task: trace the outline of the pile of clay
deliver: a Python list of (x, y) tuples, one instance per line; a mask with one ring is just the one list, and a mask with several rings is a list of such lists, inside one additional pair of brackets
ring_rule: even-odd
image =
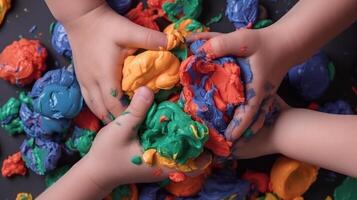
[[(185, 37), (192, 33), (209, 31), (209, 27), (198, 21), (202, 8), (202, 0), (148, 0), (146, 4), (140, 3), (129, 11), (133, 3), (129, 0), (109, 0), (108, 4), (118, 13), (125, 14), (127, 18), (140, 25), (166, 33), (168, 41), (167, 46), (158, 51), (145, 51), (126, 58), (123, 66), (122, 89), (130, 100), (138, 87), (147, 86), (155, 93), (155, 101), (149, 110), (145, 120), (138, 129), (139, 140), (144, 151), (142, 155), (132, 158), (133, 165), (145, 164), (157, 168), (154, 175), (159, 175), (161, 167), (174, 168), (177, 172), (170, 174), (168, 179), (158, 183), (124, 185), (115, 189), (106, 199), (141, 199), (145, 200), (166, 199), (302, 199), (302, 196), (316, 180), (319, 168), (315, 166), (284, 157), (278, 158), (269, 173), (248, 170), (237, 175), (237, 161), (230, 161), (232, 143), (224, 137), (224, 133), (233, 116), (235, 108), (244, 103), (248, 94), (244, 86), (254, 78), (249, 66), (244, 59), (231, 56), (211, 59), (200, 49), (206, 41), (199, 40), (189, 44), (185, 42)], [(2, 167), (2, 176), (9, 177), (26, 174), (29, 169), (40, 175), (46, 175), (45, 181), (47, 188), (67, 172), (73, 163), (66, 165), (60, 165), (60, 160), (70, 157), (76, 161), (87, 154), (98, 131), (104, 124), (86, 107), (72, 66), (52, 70), (45, 72), (47, 52), (39, 41), (22, 39), (14, 42), (4, 49), (0, 55), (0, 78), (21, 87), (33, 84), (30, 93), (21, 92), (17, 98), (10, 98), (0, 109), (0, 125), (10, 135), (25, 134), (26, 138), (18, 151), (4, 160)], [(302, 64), (290, 69), (286, 79), (299, 96), (307, 101), (319, 99), (327, 89), (334, 76), (334, 66), (321, 51)], [(268, 19), (266, 11), (257, 0), (227, 0), (226, 16), (236, 28), (263, 28), (272, 24), (272, 20)], [(52, 45), (56, 52), (68, 59), (72, 59), (72, 52), (67, 34), (63, 25), (57, 22), (51, 25)], [(352, 110), (346, 102), (341, 100), (320, 106), (311, 102), (310, 108), (324, 112), (339, 114), (353, 114)], [(209, 151), (217, 158), (208, 163), (203, 173), (195, 177), (189, 177), (184, 174), (197, 169), (195, 160), (205, 151)], [(163, 29), (157, 24), (158, 19), (172, 23)], [(31, 194), (19, 193), (17, 199), (32, 199)], [(218, 15), (210, 21), (218, 22), (222, 15)], [(304, 177), (295, 175), (304, 173)], [(346, 180), (348, 184), (354, 181)], [(336, 192), (337, 197), (342, 192)]]

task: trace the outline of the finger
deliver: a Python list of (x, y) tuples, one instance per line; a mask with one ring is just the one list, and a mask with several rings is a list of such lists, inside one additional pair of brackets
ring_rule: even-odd
[(226, 34), (222, 34), (212, 38), (206, 42), (204, 46), (202, 48), (205, 52), (208, 57), (212, 59), (228, 55), (233, 55), (237, 56), (244, 57), (251, 55), (253, 52), (253, 46), (250, 44), (255, 44), (256, 42), (251, 41), (251, 37), (248, 33), (247, 35), (247, 31), (243, 29), (244, 30), (238, 30), (234, 32)]
[(228, 126), (225, 132), (225, 135), (228, 140), (233, 141), (239, 138), (244, 132), (252, 123), (254, 119), (255, 115), (256, 116), (260, 106), (262, 97), (258, 91), (257, 95), (253, 98), (249, 99), (247, 99), (247, 103), (245, 104), (240, 105), (235, 111), (234, 117)]
[(102, 120), (102, 122), (106, 124), (113, 120), (110, 119), (112, 118), (104, 105), (104, 102), (102, 98), (102, 95), (97, 85), (93, 85), (90, 90), (90, 92), (87, 92), (86, 96), (88, 97), (88, 101), (87, 99), (86, 102), (91, 111), (100, 119)]
[(101, 84), (100, 89), (101, 87), (101, 91), (106, 109), (112, 114), (116, 117), (120, 116), (118, 115), (126, 108), (120, 103), (120, 99), (122, 95), (119, 85), (111, 83), (106, 82), (106, 83)]
[(199, 33), (193, 33), (189, 35), (186, 39), (187, 42), (194, 42), (196, 40), (207, 40), (222, 34), (223, 33), (213, 32), (201, 32)]
[[(117, 32), (121, 32), (117, 36), (116, 40), (118, 44), (123, 45), (130, 48), (139, 48), (153, 50), (158, 50), (161, 48), (166, 48), (167, 43), (167, 39), (165, 34), (161, 32), (157, 31), (138, 25), (127, 20), (126, 19), (125, 23), (119, 22), (122, 24), (117, 26)], [(119, 18), (122, 16), (118, 16)], [(119, 19), (117, 20), (121, 20), (123, 19)]]
[(245, 131), (243, 135), (245, 139), (249, 139), (261, 129), (264, 125), (266, 117), (266, 115), (273, 101), (273, 99), (272, 97), (268, 97), (263, 100), (259, 109), (256, 115), (253, 119), (252, 125)]
[(152, 104), (154, 96), (152, 91), (149, 89), (145, 87), (140, 87), (140, 88), (136, 90), (130, 104), (126, 110), (120, 114), (118, 118), (114, 121), (114, 123), (118, 129), (119, 130), (124, 133), (128, 133), (128, 138), (131, 138), (132, 133), (137, 131), (135, 131), (145, 117), (148, 110)]

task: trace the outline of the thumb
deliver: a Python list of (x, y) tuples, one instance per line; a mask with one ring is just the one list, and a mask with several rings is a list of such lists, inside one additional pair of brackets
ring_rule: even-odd
[(234, 32), (226, 34), (222, 34), (212, 38), (206, 42), (202, 49), (206, 54), (209, 58), (213, 59), (224, 56), (231, 55), (242, 57), (246, 57), (252, 54), (254, 49), (252, 48), (252, 44), (256, 43), (250, 38), (252, 38), (253, 31), (242, 29), (244, 30), (238, 30)]
[(140, 88), (136, 90), (134, 95), (128, 108), (117, 117), (113, 123), (117, 124), (120, 129), (121, 133), (126, 133), (130, 137), (133, 132), (136, 132), (137, 129), (146, 116), (146, 114), (152, 104), (154, 97), (153, 92), (149, 89), (145, 87), (140, 87)]

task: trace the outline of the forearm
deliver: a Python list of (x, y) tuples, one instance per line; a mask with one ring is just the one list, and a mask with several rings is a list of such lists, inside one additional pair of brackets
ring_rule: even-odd
[(273, 129), (274, 139), (273, 139), (278, 152), (292, 158), (313, 164), (348, 175), (357, 177), (357, 159), (356, 155), (357, 151), (357, 116), (351, 115), (334, 115), (303, 109), (290, 109), (283, 112), (277, 120)]
[(102, 199), (111, 192), (111, 188), (107, 190), (101, 187), (91, 179), (89, 172), (87, 169), (87, 165), (84, 157), (82, 160), (77, 163), (60, 179), (37, 198), (39, 200), (45, 200), (49, 199), (54, 200), (58, 199), (59, 200), (65, 199), (80, 200), (84, 199), (89, 200), (94, 199), (92, 200), (97, 200)]
[(294, 65), (299, 64), (311, 56), (333, 38), (348, 27), (357, 20), (357, 2), (354, 0), (300, 0), (289, 12), (273, 25), (269, 28), (274, 38), (275, 36), (275, 43), (281, 43), (278, 45), (281, 50), (283, 60), (286, 61), (285, 65), (289, 68)]
[(104, 0), (45, 0), (45, 1), (51, 12), (57, 20), (58, 20), (62, 22), (66, 22), (70, 20), (75, 19), (81, 16), (102, 5), (106, 3), (106, 1)]

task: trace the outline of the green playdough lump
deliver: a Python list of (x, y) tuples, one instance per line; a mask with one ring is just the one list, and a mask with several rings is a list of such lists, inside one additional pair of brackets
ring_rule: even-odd
[(120, 186), (114, 189), (111, 196), (112, 196), (112, 200), (121, 200), (125, 198), (130, 198), (131, 196), (131, 190), (129, 186), (130, 185), (123, 185), (121, 186)]
[(223, 16), (221, 12), (219, 15), (218, 13), (218, 15), (213, 17), (209, 20), (208, 21), (206, 24), (206, 26), (210, 26), (211, 24), (219, 22), (222, 18)]
[(82, 157), (87, 154), (90, 149), (90, 148), (95, 137), (96, 133), (89, 130), (83, 129), (76, 127), (73, 132), (73, 134), (65, 143), (66, 147), (69, 149), (73, 151), (78, 151), (79, 153)]
[(331, 81), (334, 80), (335, 74), (335, 65), (331, 62), (329, 62), (328, 66), (329, 76)]
[(164, 101), (170, 98), (170, 96), (176, 93), (181, 93), (179, 92), (183, 89), (182, 88), (181, 86), (176, 86), (169, 90), (159, 90), (159, 92), (155, 94), (155, 95), (154, 99), (156, 103), (159, 103)]
[(255, 29), (259, 29), (267, 27), (271, 25), (272, 23), (273, 25), (273, 21), (269, 19), (264, 19), (260, 20), (253, 25), (254, 30)]
[(26, 96), (25, 92), (21, 92), (19, 95), (19, 99), (13, 98), (13, 97), (8, 100), (0, 109), (0, 124), (2, 128), (4, 128), (7, 133), (11, 135), (15, 135), (23, 132), (23, 125), (19, 117), (19, 112), (21, 104), (21, 103), (25, 103), (29, 105), (32, 105), (32, 99), (27, 96)]
[(142, 164), (142, 160), (140, 156), (137, 155), (133, 157), (131, 161), (133, 164), (137, 165), (141, 165)]
[(182, 18), (186, 19), (189, 18), (193, 19), (197, 19), (201, 13), (202, 9), (202, 0), (177, 0), (173, 3), (169, 2), (164, 3), (162, 8), (167, 15), (170, 21), (175, 22)]
[(152, 149), (156, 149), (161, 156), (172, 159), (178, 163), (183, 164), (190, 159), (197, 158), (203, 151), (204, 144), (208, 139), (208, 128), (204, 125), (198, 122), (192, 120), (190, 116), (183, 112), (183, 110), (177, 104), (167, 101), (158, 104), (154, 103), (148, 113), (144, 124), (140, 128), (140, 141), (144, 150)]
[(45, 183), (46, 187), (50, 187), (52, 185), (64, 175), (71, 167), (69, 165), (65, 165), (65, 166), (60, 167), (51, 172), (47, 175), (46, 175), (45, 179)]
[(352, 177), (347, 177), (339, 187), (337, 187), (334, 193), (334, 200), (356, 200), (357, 198), (357, 179), (351, 178)]

